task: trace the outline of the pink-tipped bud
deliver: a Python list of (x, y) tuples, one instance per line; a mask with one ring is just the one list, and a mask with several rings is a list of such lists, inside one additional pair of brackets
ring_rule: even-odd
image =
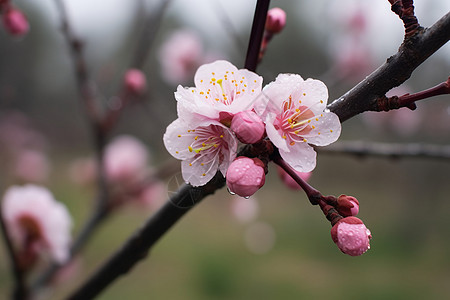
[(14, 8), (10, 8), (6, 10), (2, 16), (4, 26), (8, 32), (12, 35), (16, 36), (20, 36), (24, 35), (28, 32), (29, 28), (29, 24), (27, 19), (25, 15), (19, 10)]
[(346, 217), (337, 222), (331, 229), (331, 237), (338, 247), (342, 252), (351, 256), (358, 256), (364, 254), (370, 247), (369, 241), (372, 237), (370, 231), (359, 218), (353, 217)]
[(263, 186), (265, 182), (265, 178), (264, 163), (257, 158), (238, 157), (231, 163), (227, 171), (226, 176), (226, 180), (229, 191), (238, 195), (242, 197), (248, 197), (252, 195)]
[[(285, 185), (291, 189), (296, 190), (300, 190), (301, 188), (299, 184), (285, 171), (280, 167), (278, 167), (278, 173), (282, 181)], [(312, 174), (312, 172), (299, 172), (294, 170), (300, 178), (304, 180), (304, 181), (308, 181)]]
[(251, 144), (255, 143), (259, 141), (264, 137), (265, 127), (264, 123), (258, 115), (254, 111), (246, 111), (240, 112), (233, 116), (231, 123), (231, 129), (236, 135), (238, 139), (242, 142), (247, 144)]
[(146, 78), (143, 72), (137, 69), (130, 69), (125, 73), (124, 80), (124, 85), (126, 90), (134, 95), (141, 95), (145, 92), (146, 88)]
[(273, 8), (268, 11), (265, 27), (265, 29), (269, 32), (275, 34), (281, 32), (284, 27), (285, 27), (286, 23), (286, 14), (284, 10), (280, 8)]
[(337, 202), (336, 208), (339, 213), (344, 217), (355, 216), (359, 213), (359, 204), (358, 200), (354, 197), (352, 196), (342, 195), (338, 197)]

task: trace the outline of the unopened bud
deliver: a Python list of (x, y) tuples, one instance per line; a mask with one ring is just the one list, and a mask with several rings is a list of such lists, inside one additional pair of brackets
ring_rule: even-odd
[(274, 34), (282, 31), (286, 24), (286, 14), (284, 10), (280, 8), (273, 8), (268, 11), (265, 27), (265, 29), (269, 32)]
[(254, 111), (246, 111), (240, 112), (233, 116), (230, 129), (234, 132), (239, 140), (244, 143), (249, 144), (253, 144), (259, 141), (264, 137), (265, 127), (264, 123), (258, 115)]
[(358, 200), (354, 197), (352, 196), (342, 195), (338, 197), (337, 202), (336, 209), (343, 217), (355, 216), (358, 214), (359, 210), (359, 204)]
[(338, 247), (342, 252), (351, 256), (357, 256), (361, 255), (371, 248), (369, 242), (372, 237), (370, 231), (359, 218), (353, 217), (347, 217), (340, 220), (332, 227), (331, 232), (331, 237)]
[(4, 12), (2, 16), (2, 20), (6, 30), (12, 35), (16, 36), (20, 36), (24, 35), (28, 32), (29, 28), (29, 24), (27, 19), (25, 15), (19, 10), (14, 8), (9, 8)]
[(124, 79), (124, 83), (126, 90), (135, 95), (141, 95), (145, 92), (146, 88), (146, 78), (142, 71), (141, 71), (137, 69), (129, 69), (125, 74)]
[(252, 195), (263, 186), (265, 182), (265, 178), (264, 163), (260, 159), (256, 158), (250, 158), (241, 156), (235, 159), (230, 165), (227, 171), (226, 176), (226, 180), (228, 188), (231, 192), (236, 194), (242, 197), (248, 197)]

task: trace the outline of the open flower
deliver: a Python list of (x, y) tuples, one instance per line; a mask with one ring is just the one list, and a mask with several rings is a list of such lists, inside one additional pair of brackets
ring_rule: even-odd
[(70, 233), (72, 225), (71, 217), (65, 206), (55, 200), (52, 194), (46, 189), (42, 187), (34, 185), (27, 185), (23, 186), (14, 186), (9, 188), (4, 195), (2, 206), (2, 212), (10, 237), (21, 253), (27, 253), (30, 255), (35, 255), (47, 252), (56, 262), (63, 263), (69, 258), (69, 248), (71, 240)]
[(254, 108), (266, 124), (266, 132), (268, 137), (279, 150), (281, 157), (296, 170), (302, 172), (308, 172), (314, 170), (316, 163), (316, 153), (310, 144), (324, 146), (336, 141), (341, 131), (341, 126), (338, 117), (333, 113), (325, 110), (328, 97), (327, 87), (321, 81), (310, 79), (304, 80), (301, 76), (294, 74), (280, 74), (275, 81), (267, 85), (263, 91), (264, 97), (259, 97)]
[(194, 186), (200, 186), (205, 184), (220, 170), (223, 175), (225, 175), (229, 165), (236, 156), (237, 146), (237, 140), (234, 134), (225, 126), (219, 122), (215, 121), (207, 121), (194, 126), (189, 125), (180, 118), (173, 122), (168, 126), (163, 138), (165, 146), (169, 153), (176, 158), (182, 161), (182, 171), (183, 179)]
[(196, 73), (194, 78), (195, 86), (190, 88), (178, 87), (175, 97), (178, 102), (178, 116), (188, 123), (191, 123), (193, 119), (216, 120), (228, 125), (233, 115), (239, 112), (252, 109), (254, 100), (260, 95), (262, 84), (262, 77), (252, 72), (245, 69), (238, 70), (235, 66), (226, 61), (219, 60), (212, 63), (200, 66)]

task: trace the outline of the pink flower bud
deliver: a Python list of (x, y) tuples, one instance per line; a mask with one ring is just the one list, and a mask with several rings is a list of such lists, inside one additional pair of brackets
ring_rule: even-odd
[[(285, 171), (280, 167), (278, 167), (278, 173), (281, 179), (285, 185), (291, 189), (296, 190), (301, 190), (301, 188), (299, 184)], [(299, 172), (294, 170), (298, 175), (299, 177), (305, 181), (308, 181), (312, 174), (312, 172)]]
[(257, 158), (238, 157), (231, 163), (227, 171), (226, 176), (227, 184), (229, 191), (243, 197), (248, 197), (252, 195), (265, 184), (265, 176), (264, 165), (262, 161)]
[(2, 16), (3, 18), (3, 23), (7, 31), (12, 35), (16, 36), (20, 36), (24, 35), (28, 32), (29, 28), (29, 25), (27, 19), (23, 13), (19, 10), (14, 8), (10, 8), (6, 10)]
[(255, 143), (259, 141), (263, 138), (265, 130), (265, 126), (263, 122), (259, 116), (254, 112), (249, 110), (237, 113), (232, 120), (230, 129), (235, 132), (236, 135), (240, 141), (247, 144), (251, 144)]
[(359, 218), (353, 217), (346, 217), (337, 222), (331, 229), (331, 235), (333, 240), (342, 252), (351, 256), (357, 256), (361, 255), (371, 248), (369, 242), (372, 237), (370, 231)]
[(338, 196), (336, 208), (339, 213), (344, 217), (355, 216), (358, 214), (359, 210), (359, 204), (358, 200), (354, 197), (345, 195)]
[(285, 27), (286, 23), (286, 14), (284, 10), (280, 8), (273, 8), (268, 11), (265, 27), (265, 28), (268, 32), (273, 33), (273, 34), (281, 32), (281, 30)]
[(124, 80), (124, 84), (127, 91), (135, 95), (141, 95), (145, 92), (146, 88), (146, 78), (142, 71), (141, 71), (137, 69), (130, 69), (125, 73)]

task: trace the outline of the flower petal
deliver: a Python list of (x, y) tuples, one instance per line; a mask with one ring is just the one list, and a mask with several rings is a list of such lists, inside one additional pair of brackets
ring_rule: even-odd
[(306, 143), (296, 143), (295, 146), (289, 148), (290, 151), (286, 151), (279, 149), (280, 154), (283, 159), (293, 168), (297, 171), (302, 172), (310, 172), (315, 168), (316, 164), (316, 153), (312, 147)]
[(192, 144), (193, 136), (190, 132), (189, 126), (179, 118), (174, 121), (167, 127), (166, 132), (163, 137), (164, 144), (168, 152), (173, 156), (178, 159), (182, 160), (186, 159), (191, 158), (195, 156), (195, 152), (189, 151), (188, 147)]
[(205, 184), (214, 177), (217, 171), (219, 163), (219, 155), (220, 154), (216, 153), (217, 155), (213, 157), (202, 155), (197, 154), (195, 157), (182, 161), (181, 165), (182, 175), (184, 180), (194, 186), (200, 186)]
[(341, 124), (337, 115), (331, 112), (327, 112), (329, 113), (324, 113), (311, 120), (311, 125), (314, 126), (313, 129), (304, 136), (309, 144), (313, 144), (317, 146), (325, 146), (330, 144), (334, 142), (339, 138), (341, 131)]
[(280, 149), (280, 150), (289, 151), (288, 149), (286, 140), (282, 138), (281, 133), (276, 129), (275, 128), (273, 124), (276, 116), (275, 114), (271, 114), (266, 117), (266, 132), (268, 137), (276, 147)]

